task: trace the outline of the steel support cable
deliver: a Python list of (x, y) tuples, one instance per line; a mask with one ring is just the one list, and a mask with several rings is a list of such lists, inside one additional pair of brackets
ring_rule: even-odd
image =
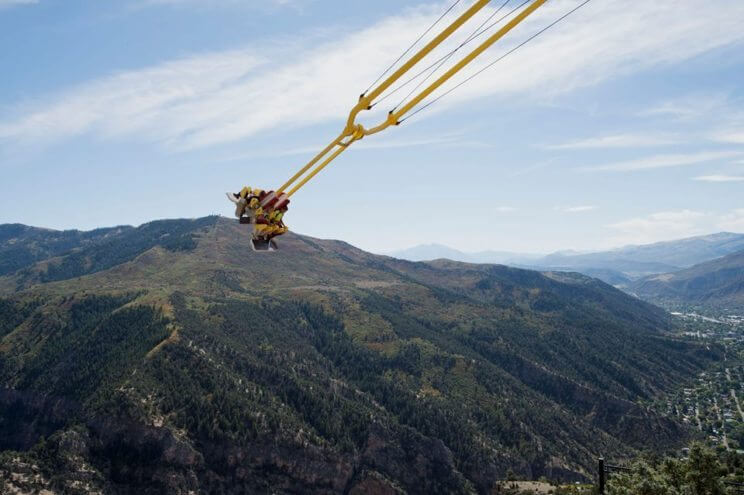
[[(511, 0), (504, 0), (506, 1), (486, 19), (461, 43), (457, 47), (447, 54), (437, 63), (436, 67), (424, 78), (397, 104), (395, 106), (392, 111), (394, 111), (398, 108), (409, 98), (428, 80), (458, 51), (471, 41), (476, 38), (480, 30), (494, 18)], [(484, 30), (485, 33), (488, 30)], [(494, 23), (491, 27), (495, 25)]]
[(386, 95), (375, 102), (372, 106), (373, 107), (387, 99), (407, 86), (444, 60), (450, 58), (453, 54), (464, 46), (470, 43), (492, 29), (515, 12), (523, 7), (532, 0), (524, 0), (521, 4), (512, 9), (512, 10), (484, 29), (465, 41), (461, 46), (459, 46), (435, 61), (433, 63), (416, 74)]
[(400, 120), (400, 124), (426, 109), (485, 71), (536, 38), (556, 25), (571, 15), (590, 2), (592, 0), (585, 0), (585, 1), (550, 24), (531, 36), (521, 43), (513, 48), (466, 79), (425, 105), (421, 107), (408, 116)]
[(441, 21), (463, 0), (457, 0), (423, 33), (384, 71), (362, 94), (366, 94), (373, 87), (394, 67)]
[(341, 153), (347, 149), (349, 143), (341, 143), (337, 145), (336, 150), (312, 170), (290, 190), (286, 193), (288, 198), (296, 192), (330, 163), (338, 157)]
[[(314, 166), (321, 167), (326, 166), (328, 162), (323, 161), (321, 165), (317, 163), (330, 153), (335, 146), (339, 145), (344, 138), (354, 138), (348, 144), (373, 133), (379, 132), (393, 123), (389, 120), (370, 130), (365, 130), (363, 126), (355, 122), (356, 117), (361, 111), (369, 109), (370, 103), (382, 94), (396, 81), (427, 55), (488, 4), (492, 0), (476, 0), (471, 7), (467, 8), (461, 15), (441, 32), (428, 42), (413, 56), (399, 67), (382, 82), (368, 93), (361, 95), (359, 101), (350, 111), (345, 128), (336, 140), (335, 140), (309, 162), (277, 191), (283, 192)], [(542, 3), (548, 0), (533, 0)], [(290, 191), (294, 193), (299, 188), (294, 188)]]

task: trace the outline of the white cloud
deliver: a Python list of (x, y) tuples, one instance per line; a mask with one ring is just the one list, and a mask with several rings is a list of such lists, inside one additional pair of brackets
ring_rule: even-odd
[(733, 232), (744, 232), (744, 208), (738, 208), (721, 217), (717, 225), (721, 230)]
[(652, 116), (671, 117), (672, 119), (684, 121), (697, 120), (719, 116), (722, 112), (726, 112), (729, 107), (729, 94), (720, 93), (695, 93), (683, 97), (665, 101), (640, 113), (641, 116)]
[[(482, 147), (491, 145), (463, 139), (463, 133), (458, 132), (424, 137), (412, 137), (404, 139), (392, 138), (390, 134), (382, 136), (377, 140), (366, 139), (355, 145), (355, 150), (376, 149), (392, 149), (427, 146), (446, 147), (455, 146), (459, 148), (466, 147)], [(311, 146), (303, 146), (263, 151), (254, 151), (230, 155), (217, 161), (231, 161), (265, 157), (276, 157), (315, 154), (328, 143), (318, 143)]]
[(509, 213), (517, 211), (517, 208), (509, 206), (498, 206), (493, 209), (494, 212), (499, 213)]
[(204, 8), (204, 7), (227, 6), (233, 6), (253, 8), (263, 8), (267, 6), (295, 6), (308, 0), (144, 0), (141, 5), (157, 5), (180, 6), (187, 6)]
[(744, 232), (744, 207), (724, 213), (718, 213), (704, 212), (686, 209), (660, 212), (641, 217), (633, 218), (606, 226), (614, 233), (605, 240), (607, 246), (615, 246), (635, 244), (644, 244), (677, 239), (721, 231)]
[(687, 237), (702, 234), (706, 232), (705, 224), (706, 214), (701, 212), (690, 210), (679, 210), (654, 213), (645, 217), (634, 218), (615, 223), (607, 226), (616, 233), (607, 241), (609, 245), (613, 246), (633, 244), (644, 244)]
[[(202, 147), (240, 140), (266, 130), (342, 120), (358, 94), (410, 41), (411, 32), (422, 32), (442, 10), (444, 3), (405, 11), (400, 15), (384, 19), (363, 30), (328, 30), (325, 38), (302, 35), (293, 42), (257, 45), (235, 51), (199, 55), (140, 70), (111, 75), (55, 94), (22, 103), (11, 113), (0, 117), (0, 140), (39, 141), (90, 133), (106, 138), (130, 137), (180, 148)], [(652, 2), (635, 2), (632, 9), (625, 0), (608, 0), (593, 3), (504, 61), (497, 70), (488, 71), (445, 99), (438, 109), (487, 95), (539, 97), (572, 90), (660, 64), (676, 63), (718, 47), (744, 40), (739, 19), (744, 18), (744, 2), (711, 1), (704, 10), (696, 0), (659, 0)], [(579, 0), (558, 0), (548, 3), (499, 47), (491, 50), (463, 78), (579, 3)]]
[(692, 178), (697, 181), (710, 182), (739, 182), (744, 181), (744, 176), (719, 175), (707, 175), (703, 176), (700, 176)]
[[(211, 123), (221, 121), (226, 115), (228, 101), (223, 100), (210, 109), (199, 105), (198, 95), (213, 94), (230, 90), (239, 80), (266, 61), (253, 52), (244, 50), (198, 56), (164, 64), (145, 70), (114, 75), (71, 90), (57, 97), (45, 110), (32, 112), (11, 124), (0, 123), (0, 138), (42, 139), (46, 136), (62, 138), (95, 130), (103, 136), (141, 135), (150, 140), (165, 142), (184, 139), (199, 127), (207, 133)], [(189, 111), (196, 111), (199, 106), (198, 123)]]
[(735, 130), (722, 131), (717, 133), (713, 135), (713, 139), (718, 142), (738, 144), (744, 144), (744, 129), (739, 129)]
[(707, 151), (684, 154), (663, 154), (625, 161), (590, 167), (583, 167), (579, 170), (592, 171), (613, 171), (617, 172), (630, 171), (636, 171), (661, 168), (676, 167), (703, 163), (727, 159), (744, 155), (743, 151)]
[(0, 9), (7, 7), (17, 6), (22, 5), (37, 4), (39, 0), (0, 0)]
[(596, 209), (596, 206), (590, 205), (581, 205), (577, 206), (557, 207), (553, 209), (565, 213), (581, 213), (591, 211)]
[(547, 149), (558, 150), (606, 149), (615, 148), (633, 148), (663, 146), (671, 145), (680, 143), (679, 139), (671, 136), (663, 135), (629, 134), (618, 134), (578, 140), (560, 144), (546, 146)]

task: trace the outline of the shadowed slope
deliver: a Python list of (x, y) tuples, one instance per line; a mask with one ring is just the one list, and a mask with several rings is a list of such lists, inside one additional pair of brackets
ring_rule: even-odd
[(635, 282), (630, 289), (646, 299), (663, 303), (671, 303), (704, 304), (719, 308), (744, 309), (744, 250), (736, 253), (677, 272), (647, 277)]
[[(150, 247), (108, 268), (50, 282), (48, 274), (80, 251), (35, 264), (0, 279), (7, 298), (0, 303), (0, 373), (9, 390), (0, 402), (21, 437), (9, 437), (0, 447), (26, 450), (44, 434), (48, 441), (23, 455), (63, 473), (59, 484), (79, 482), (81, 466), (89, 466), (98, 476), (86, 482), (115, 491), (157, 486), (170, 490), (299, 491), (322, 493), (378, 487), (428, 493), (487, 492), (510, 468), (529, 477), (579, 478), (590, 470), (598, 452), (621, 457), (639, 448), (666, 448), (684, 440), (689, 433), (638, 404), (694, 374), (714, 356), (713, 352), (667, 337), (667, 314), (596, 280), (576, 274), (541, 273), (498, 266), (446, 262), (414, 263), (368, 254), (340, 241), (324, 241), (291, 234), (283, 236), (279, 253), (253, 253), (248, 244), (249, 232), (232, 220), (166, 221), (157, 226), (189, 241), (177, 248), (152, 240), (151, 230), (127, 235), (127, 243)], [(74, 457), (64, 456), (70, 435), (81, 448)], [(50, 399), (64, 402), (72, 413), (59, 417)], [(84, 259), (109, 259), (94, 248), (86, 248)], [(116, 249), (116, 245), (99, 244), (101, 251)]]

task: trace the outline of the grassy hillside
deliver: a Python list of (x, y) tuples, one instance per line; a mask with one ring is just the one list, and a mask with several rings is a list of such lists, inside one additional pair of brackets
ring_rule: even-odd
[[(64, 487), (68, 490), (252, 492), (367, 493), (405, 491), (413, 493), (487, 492), (509, 469), (532, 478), (578, 479), (588, 474), (600, 452), (619, 459), (645, 448), (664, 450), (687, 440), (689, 431), (639, 405), (690, 376), (717, 357), (716, 351), (670, 338), (666, 313), (600, 282), (577, 274), (536, 272), (496, 266), (449, 262), (415, 263), (372, 255), (344, 243), (290, 235), (282, 237), (280, 253), (255, 253), (248, 247), (248, 232), (237, 223), (212, 217), (194, 221), (162, 221), (79, 243), (0, 278), (0, 416), (0, 473), (16, 473), (16, 485)], [(24, 239), (7, 237), (0, 244), (24, 246)], [(47, 231), (47, 241), (66, 234)]]

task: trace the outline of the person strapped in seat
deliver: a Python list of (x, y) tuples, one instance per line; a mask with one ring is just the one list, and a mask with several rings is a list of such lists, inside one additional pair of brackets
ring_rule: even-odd
[(245, 186), (237, 193), (227, 193), (227, 198), (236, 205), (235, 216), (239, 219), (241, 224), (253, 224), (252, 246), (255, 251), (269, 251), (277, 248), (272, 239), (287, 232), (288, 228), (283, 224), (283, 217), (288, 208), (289, 201), (283, 198), (278, 199), (273, 192)]

